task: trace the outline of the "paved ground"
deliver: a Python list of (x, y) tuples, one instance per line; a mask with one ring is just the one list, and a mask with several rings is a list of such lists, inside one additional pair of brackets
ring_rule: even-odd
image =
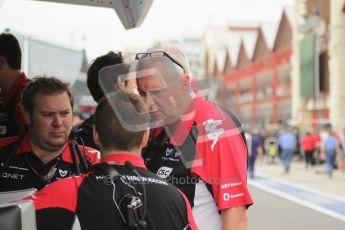
[(297, 161), (293, 161), (289, 175), (284, 173), (281, 163), (277, 160), (275, 164), (269, 164), (265, 159), (257, 160), (256, 171), (257, 176), (253, 179), (248, 180), (249, 187), (256, 205), (249, 209), (250, 223), (251, 229), (273, 230), (282, 225), (279, 229), (305, 229), (322, 230), (328, 227), (333, 230), (338, 229), (345, 229), (345, 171), (340, 170), (336, 170), (332, 178), (329, 178), (325, 171), (325, 166), (321, 165), (306, 169), (304, 162)]
[(345, 223), (344, 221), (329, 215), (323, 213), (305, 206), (257, 188), (249, 184), (249, 188), (256, 204), (248, 209), (248, 230), (345, 230)]
[(335, 195), (341, 197), (345, 199), (345, 170), (335, 170), (332, 178), (329, 178), (325, 171), (325, 166), (321, 165), (306, 169), (304, 162), (294, 161), (292, 163), (290, 173), (288, 175), (283, 173), (283, 169), (281, 164), (277, 159), (275, 164), (268, 164), (265, 159), (259, 159), (256, 164), (256, 171), (258, 175), (263, 175), (272, 177), (290, 182), (326, 193)]

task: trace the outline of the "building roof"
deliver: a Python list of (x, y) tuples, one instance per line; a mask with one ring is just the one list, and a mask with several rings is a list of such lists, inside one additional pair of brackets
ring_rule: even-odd
[[(257, 24), (252, 24), (249, 26), (245, 25), (241, 25), (219, 26), (214, 26), (208, 27), (205, 33), (204, 40), (204, 45), (207, 50), (208, 60), (208, 66), (209, 72), (213, 75), (217, 72), (223, 72), (225, 65), (231, 66), (235, 66), (239, 57), (240, 45), (242, 41), (245, 45), (250, 57), (253, 53), (258, 32)], [(232, 63), (224, 63), (229, 60)], [(215, 71), (215, 62), (217, 68)], [(228, 59), (226, 58), (228, 55)]]
[(277, 22), (266, 22), (261, 24), (261, 29), (264, 37), (267, 43), (268, 48), (271, 50), (273, 49), (274, 44), (275, 40), (279, 25), (279, 21), (275, 21)]
[(260, 30), (257, 30), (250, 33), (245, 34), (242, 38), (243, 40), (244, 45), (246, 49), (247, 53), (249, 59), (252, 59), (255, 47), (255, 46), (258, 36), (259, 33), (257, 32)]
[(293, 25), (294, 24), (295, 12), (294, 8), (290, 6), (291, 7), (284, 7), (284, 9), (283, 10), (285, 11), (288, 21), (289, 19), (290, 25)]
[(286, 47), (291, 39), (289, 39), (292, 33), (292, 24), (294, 15), (294, 11), (293, 7), (287, 7), (282, 10), (282, 13), (277, 13), (275, 17), (269, 22), (256, 22), (252, 23), (248, 22), (233, 23), (226, 26), (210, 26), (205, 30), (203, 44), (205, 49), (204, 54), (206, 56), (203, 60), (207, 60), (205, 68), (207, 71), (206, 75), (213, 75), (217, 72), (226, 72), (232, 69), (234, 66), (239, 67), (244, 65), (248, 61), (253, 60), (254, 56), (254, 52), (260, 52), (260, 56), (264, 53)]
[(290, 8), (287, 8), (283, 10), (280, 21), (279, 20), (279, 25), (275, 39), (273, 47), (273, 50), (276, 51), (286, 47), (291, 46), (292, 30), (292, 19), (293, 15), (291, 12)]

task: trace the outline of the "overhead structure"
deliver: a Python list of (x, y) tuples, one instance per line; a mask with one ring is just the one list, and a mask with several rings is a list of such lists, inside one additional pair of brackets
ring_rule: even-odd
[(113, 8), (117, 14), (125, 29), (130, 29), (135, 28), (140, 26), (145, 18), (154, 0), (35, 0), (38, 1), (42, 1), (60, 3), (72, 4), (98, 7)]

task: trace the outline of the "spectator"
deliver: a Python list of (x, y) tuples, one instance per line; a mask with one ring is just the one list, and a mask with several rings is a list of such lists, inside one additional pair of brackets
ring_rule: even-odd
[(292, 130), (292, 132), (295, 136), (296, 141), (296, 145), (294, 150), (294, 154), (292, 155), (295, 155), (298, 161), (301, 161), (302, 159), (301, 151), (300, 136), (300, 131), (298, 127), (293, 127)]
[(0, 123), (0, 148), (14, 141), (18, 138), (19, 134), (25, 132), (25, 123), (22, 112), (19, 105), (20, 101), (21, 93), (28, 81), (26, 75), (21, 70), (21, 51), (18, 40), (11, 34), (7, 33), (2, 33), (0, 36), (0, 105), (0, 112), (1, 116)]
[[(175, 187), (167, 183), (146, 169), (143, 160), (140, 156), (141, 150), (146, 144), (149, 134), (149, 129), (129, 130), (121, 121), (121, 116), (133, 121), (139, 120), (144, 124), (148, 123), (149, 119), (146, 106), (138, 95), (118, 91), (101, 100), (98, 105), (95, 114), (95, 127), (94, 132), (95, 142), (101, 147), (102, 163), (94, 165), (91, 173), (69, 179), (64, 179), (52, 184), (30, 198), (35, 203), (38, 230), (45, 229), (71, 229), (76, 215), (78, 219), (82, 230), (131, 229), (163, 229), (167, 230), (184, 229), (196, 229), (189, 203)], [(112, 105), (116, 105), (116, 113), (112, 110)], [(139, 113), (145, 113), (141, 117)]]
[[(69, 139), (72, 123), (72, 119), (73, 97), (68, 85), (53, 77), (37, 77), (27, 85), (23, 92), (23, 95), (21, 103), (24, 111), (24, 118), (28, 125), (28, 133), (20, 137), (17, 141), (6, 146), (0, 149), (0, 161), (1, 165), (0, 172), (0, 191), (22, 190), (23, 189), (35, 188), (39, 190), (53, 181), (86, 171), (90, 163), (98, 163), (98, 151), (87, 147), (79, 146)], [(77, 157), (78, 149), (81, 149)]]
[(314, 153), (315, 147), (315, 142), (316, 142), (315, 138), (310, 132), (306, 132), (305, 136), (303, 137), (301, 142), (302, 142), (303, 149), (305, 154), (305, 158), (306, 168), (307, 170), (310, 164), (312, 167), (315, 163)]
[(282, 150), (282, 154), (281, 157), (284, 169), (284, 171), (287, 175), (290, 171), (290, 166), (293, 155), (293, 152), (296, 146), (297, 141), (295, 135), (292, 133), (291, 128), (292, 127), (288, 127), (285, 132), (282, 133), (279, 138), (279, 145), (280, 145)]
[(270, 158), (266, 161), (270, 164), (274, 164), (275, 163), (275, 159), (278, 152), (278, 146), (279, 146), (277, 138), (272, 136), (270, 137), (265, 138), (265, 143), (266, 155)]
[(315, 164), (317, 165), (321, 164), (320, 155), (321, 157), (321, 149), (322, 145), (321, 141), (321, 137), (318, 130), (316, 128), (313, 135), (312, 135), (314, 139), (315, 145), (315, 152), (314, 150), (315, 158)]
[(247, 137), (248, 154), (248, 172), (251, 179), (254, 179), (255, 174), (254, 172), (255, 164), (258, 154), (263, 152), (262, 143), (257, 129), (253, 129), (249, 137), (248, 139)]
[(330, 134), (332, 129), (332, 125), (330, 124), (325, 124), (320, 132), (320, 148), (319, 161), (320, 163), (324, 163), (326, 159), (325, 146), (325, 141), (328, 137)]
[(341, 153), (338, 166), (339, 169), (344, 170), (345, 168), (345, 130), (344, 128), (340, 134), (341, 144)]
[(339, 142), (334, 132), (330, 131), (329, 135), (325, 138), (324, 143), (324, 150), (326, 159), (325, 160), (326, 169), (328, 174), (331, 179), (332, 177), (335, 164), (336, 154), (341, 151), (340, 150)]

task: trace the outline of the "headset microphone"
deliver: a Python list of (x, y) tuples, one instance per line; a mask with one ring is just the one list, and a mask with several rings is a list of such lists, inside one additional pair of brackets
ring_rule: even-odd
[[(144, 182), (143, 180), (141, 183), (142, 184), (143, 194), (143, 200), (144, 198), (143, 207), (143, 211), (140, 219), (136, 225), (138, 225), (139, 229), (146, 229), (147, 225), (147, 222), (145, 221), (146, 211), (146, 191), (145, 187)], [(126, 161), (124, 165), (127, 170), (131, 172), (134, 172), (138, 177), (140, 181), (141, 176), (130, 161)]]
[(71, 128), (69, 136), (69, 140), (74, 140), (76, 138), (77, 134), (77, 132), (72, 129)]
[(77, 155), (78, 155), (80, 162), (84, 169), (83, 173), (84, 172), (86, 172), (89, 170), (89, 166), (86, 160), (85, 151), (85, 146), (82, 140), (82, 138), (81, 140), (83, 144), (84, 153), (83, 154), (77, 142), (76, 142), (78, 138), (80, 138), (78, 135), (78, 131), (71, 129), (70, 132), (68, 139), (72, 141), (69, 145), (70, 147), (73, 160), (76, 170), (76, 175), (80, 175), (80, 171), (79, 166), (77, 160)]

